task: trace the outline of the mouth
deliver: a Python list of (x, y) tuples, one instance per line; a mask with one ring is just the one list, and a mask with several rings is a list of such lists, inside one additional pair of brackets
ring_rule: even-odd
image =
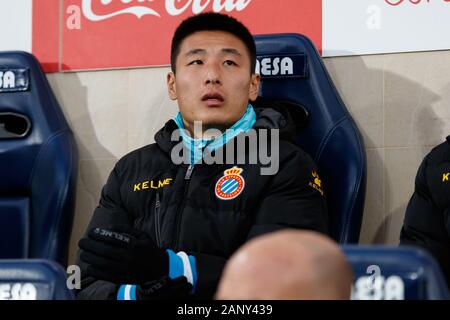
[(209, 106), (219, 106), (223, 104), (224, 100), (223, 96), (218, 93), (207, 93), (202, 97), (202, 101), (207, 102), (205, 103)]

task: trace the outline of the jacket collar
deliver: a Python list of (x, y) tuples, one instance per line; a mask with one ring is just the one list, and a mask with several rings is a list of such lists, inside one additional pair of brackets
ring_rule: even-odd
[(253, 127), (256, 121), (256, 114), (251, 104), (248, 104), (246, 111), (239, 120), (219, 136), (207, 139), (198, 139), (192, 138), (184, 127), (182, 116), (180, 112), (175, 116), (174, 120), (180, 130), (181, 137), (184, 145), (190, 153), (190, 161), (194, 164), (201, 160), (206, 149), (210, 152), (214, 151), (222, 147), (239, 134), (243, 132), (245, 133)]

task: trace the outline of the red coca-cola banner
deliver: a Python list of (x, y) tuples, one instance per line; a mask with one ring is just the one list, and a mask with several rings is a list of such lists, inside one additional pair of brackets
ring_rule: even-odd
[[(181, 21), (189, 16), (203, 12), (212, 11), (230, 14), (245, 23), (253, 34), (288, 32), (296, 32), (305, 34), (311, 38), (320, 50), (322, 41), (322, 1), (300, 0), (134, 0), (62, 0), (62, 21), (55, 21), (54, 16), (55, 7), (49, 8), (49, 0), (34, 0), (34, 24), (41, 26), (33, 34), (33, 51), (45, 60), (45, 65), (52, 66), (59, 63), (62, 71), (73, 70), (121, 68), (165, 65), (169, 64), (170, 44), (172, 35), (176, 27)], [(49, 30), (60, 30), (60, 56), (56, 57), (61, 61), (49, 61), (54, 59), (55, 34)], [(52, 18), (48, 19), (42, 12), (47, 10)], [(51, 52), (47, 51), (50, 42)], [(58, 2), (54, 0), (56, 7)]]
[[(165, 65), (169, 64), (169, 47), (174, 29), (185, 17), (207, 11), (227, 13), (236, 17), (247, 25), (253, 34), (292, 32), (302, 33), (310, 37), (325, 57), (400, 52), (411, 52), (450, 49), (450, 39), (445, 33), (450, 27), (448, 16), (450, 0), (228, 0), (22, 0), (18, 1), (0, 1), (0, 50), (32, 50), (43, 64), (46, 71), (61, 71), (95, 69), (123, 68)], [(32, 7), (33, 14), (32, 29), (27, 19)]]
[(32, 34), (31, 38), (32, 42), (32, 51), (38, 58), (45, 71), (50, 72), (57, 72), (59, 69), (60, 25), (60, 11), (59, 0), (34, 0), (32, 4)]

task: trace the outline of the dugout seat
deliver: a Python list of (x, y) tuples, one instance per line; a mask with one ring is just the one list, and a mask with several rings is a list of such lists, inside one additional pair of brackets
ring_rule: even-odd
[(358, 243), (364, 205), (366, 182), (366, 159), (363, 139), (356, 125), (336, 90), (317, 50), (311, 41), (303, 35), (297, 34), (273, 34), (255, 36), (257, 51), (257, 72), (261, 74), (262, 80), (260, 95), (264, 98), (279, 101), (287, 101), (304, 107), (308, 114), (307, 122), (298, 132), (297, 142), (300, 147), (311, 155), (318, 167), (327, 199), (331, 227), (330, 234), (339, 243)]
[[(51, 275), (47, 272), (49, 264), (56, 263), (66, 267), (69, 241), (73, 222), (76, 178), (78, 163), (78, 153), (73, 134), (50, 87), (37, 59), (31, 54), (23, 52), (0, 52), (0, 272), (3, 276), (2, 282), (7, 281), (4, 274), (9, 274), (13, 277), (28, 275), (32, 278), (38, 275)], [(49, 261), (34, 264), (26, 259), (40, 259)]]

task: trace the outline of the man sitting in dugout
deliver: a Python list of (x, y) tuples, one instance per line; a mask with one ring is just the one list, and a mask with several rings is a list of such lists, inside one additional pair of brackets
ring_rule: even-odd
[[(79, 242), (78, 262), (82, 271), (82, 285), (76, 296), (80, 299), (143, 299), (184, 297), (212, 298), (214, 294), (227, 259), (246, 241), (260, 235), (284, 228), (308, 229), (327, 234), (328, 230), (326, 202), (322, 191), (315, 181), (317, 169), (311, 158), (292, 141), (295, 129), (293, 110), (279, 105), (275, 108), (252, 106), (259, 92), (260, 76), (255, 74), (256, 52), (254, 40), (248, 29), (234, 18), (216, 13), (205, 13), (184, 20), (176, 30), (172, 40), (171, 53), (171, 71), (166, 78), (170, 98), (178, 103), (179, 113), (155, 134), (155, 142), (131, 152), (118, 161), (103, 188), (100, 200), (84, 236)], [(261, 174), (263, 163), (238, 163), (236, 155), (231, 162), (206, 164), (201, 159), (227, 148), (238, 138), (254, 129), (258, 138), (262, 129), (277, 129), (279, 133), (278, 171), (271, 175)], [(177, 129), (181, 129), (180, 139), (189, 162), (180, 164), (173, 161), (173, 150), (177, 144), (171, 136)], [(244, 158), (248, 159), (259, 150), (257, 146), (245, 150)], [(202, 129), (201, 135), (193, 131), (195, 121), (201, 121)], [(220, 136), (207, 136), (206, 131), (211, 128), (220, 130)]]
[(445, 141), (432, 149), (424, 158), (417, 172), (415, 183), (415, 190), (408, 204), (400, 236), (400, 245), (408, 245), (417, 246), (431, 253), (437, 261), (446, 279), (447, 284), (450, 289), (450, 136), (448, 136)]

